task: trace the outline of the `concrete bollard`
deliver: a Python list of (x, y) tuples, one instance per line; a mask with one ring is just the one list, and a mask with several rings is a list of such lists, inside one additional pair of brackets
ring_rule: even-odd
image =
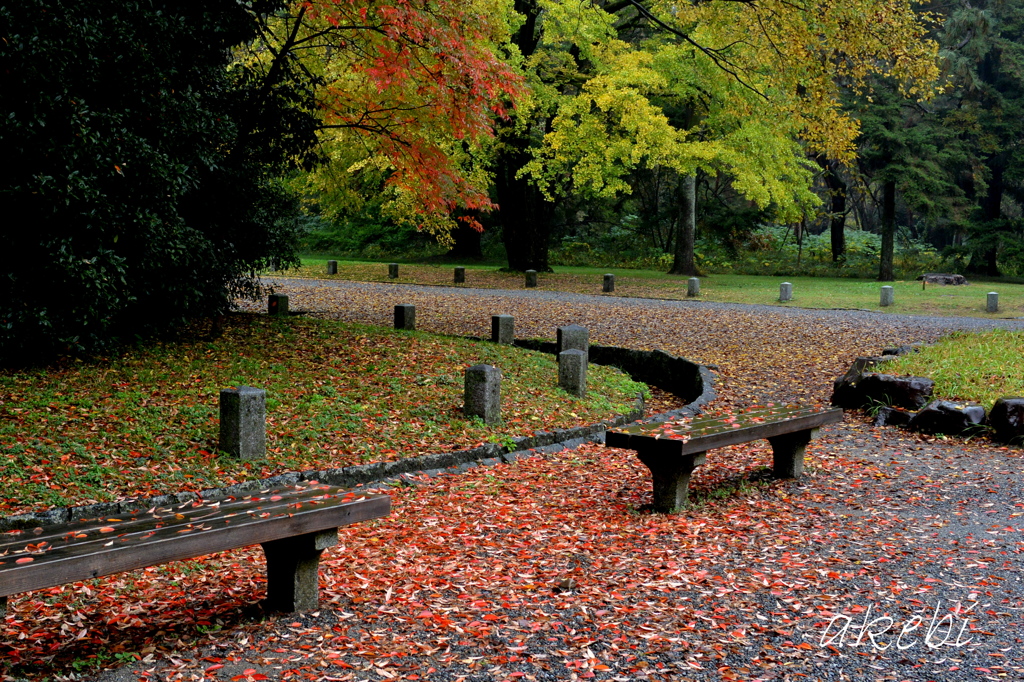
[(514, 317), (510, 315), (496, 315), (491, 317), (491, 339), (493, 343), (508, 344), (514, 344)]
[(524, 274), (525, 276), (525, 287), (530, 288), (534, 288), (538, 286), (538, 279), (536, 270), (526, 270)]
[(327, 275), (333, 275), (337, 274), (337, 260), (327, 260)]
[(289, 300), (287, 295), (275, 293), (268, 296), (268, 315), (287, 315), (289, 311)]
[(416, 326), (416, 310), (415, 305), (409, 304), (399, 304), (394, 307), (394, 328), (397, 330), (415, 330)]
[(585, 397), (586, 391), (587, 355), (584, 351), (576, 349), (569, 349), (559, 353), (558, 359), (559, 387), (571, 394), (578, 397)]
[(468, 368), (465, 373), (464, 412), (467, 416), (478, 416), (488, 425), (498, 424), (501, 420), (500, 412), (501, 404), (500, 390), (502, 377), (499, 369), (490, 365), (480, 364)]
[(399, 265), (396, 263), (389, 263), (388, 268), (388, 277), (391, 279), (395, 279), (399, 277)]
[(894, 304), (894, 287), (887, 285), (881, 287), (880, 300), (880, 306), (885, 307), (890, 306)]
[(220, 390), (220, 428), (219, 445), (220, 449), (242, 460), (258, 459), (264, 457), (266, 452), (265, 390), (244, 386)]
[(589, 358), (589, 331), (584, 327), (577, 325), (570, 325), (557, 328), (556, 333), (556, 352), (560, 359), (562, 351), (574, 349), (583, 351)]
[(273, 272), (277, 272), (277, 262), (276, 258), (271, 258), (269, 262), (269, 270)]
[(994, 313), (998, 312), (999, 308), (998, 301), (998, 292), (989, 292), (987, 295), (987, 302), (986, 309), (988, 313)]
[(699, 278), (695, 277), (688, 278), (687, 289), (687, 297), (698, 297), (700, 293), (700, 282)]
[(608, 293), (614, 292), (615, 288), (615, 274), (605, 274), (603, 277), (603, 292)]
[(454, 268), (454, 284), (460, 284), (465, 283), (465, 267), (459, 266)]
[(792, 284), (788, 282), (784, 282), (780, 284), (779, 302), (788, 302), (792, 300)]

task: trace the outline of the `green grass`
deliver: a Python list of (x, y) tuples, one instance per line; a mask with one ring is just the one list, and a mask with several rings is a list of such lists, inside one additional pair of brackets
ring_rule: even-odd
[[(880, 281), (846, 278), (757, 276), (715, 274), (701, 277), (701, 293), (697, 300), (809, 308), (870, 310), (884, 313), (1001, 318), (1024, 316), (1024, 284), (990, 281), (977, 281), (965, 286), (928, 285), (925, 289), (918, 281), (901, 281), (885, 283), (894, 287), (895, 305), (880, 307)], [(539, 289), (603, 295), (681, 300), (687, 299), (687, 277), (670, 275), (657, 271), (578, 267), (558, 267), (556, 273), (539, 273)], [(302, 268), (276, 274), (284, 276), (453, 286), (453, 265), (400, 264), (400, 278), (393, 280), (388, 279), (386, 263), (363, 261), (339, 261), (339, 273), (331, 278), (326, 275), (326, 258), (304, 258)], [(466, 264), (466, 286), (485, 288), (523, 289), (523, 274), (502, 272), (494, 265)], [(996, 313), (986, 313), (986, 294), (996, 290), (1000, 296), (1000, 310)], [(616, 291), (612, 294), (601, 294), (603, 273), (616, 274)], [(793, 284), (793, 301), (779, 303), (779, 286), (784, 280)]]
[(999, 397), (1024, 396), (1024, 332), (1012, 332), (997, 330), (983, 333), (955, 333), (943, 338), (935, 345), (923, 348), (920, 352), (901, 357), (886, 368), (887, 373), (928, 377), (936, 382), (934, 394), (948, 400), (978, 402), (988, 410)]
[[(553, 356), (490, 343), (321, 320), (230, 315), (224, 335), (215, 341), (204, 340), (199, 329), (191, 340), (157, 344), (116, 357), (55, 368), (0, 372), (0, 478), (4, 483), (0, 513), (209, 488), (284, 472), (337, 467), (475, 446), (484, 442), (507, 443), (512, 436), (600, 421), (632, 409), (636, 394), (647, 389), (614, 368), (592, 366), (588, 374), (588, 396), (578, 400), (557, 388), (557, 366)], [(240, 462), (217, 451), (219, 389), (235, 385), (249, 385), (267, 389), (268, 455), (264, 461)], [(503, 425), (490, 427), (462, 415), (464, 369), (482, 362), (502, 368)]]

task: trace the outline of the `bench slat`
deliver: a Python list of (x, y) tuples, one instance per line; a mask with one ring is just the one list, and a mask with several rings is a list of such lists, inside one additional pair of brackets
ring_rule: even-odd
[[(286, 491), (275, 491), (276, 501), (267, 496), (223, 502), (214, 515), (203, 515), (212, 508), (204, 505), (124, 522), (105, 524), (103, 519), (48, 528), (45, 537), (53, 538), (40, 554), (23, 553), (26, 545), (42, 542), (43, 534), (24, 533), (0, 544), (0, 596), (4, 596), (238, 548), (335, 528), (388, 515), (391, 500), (385, 494), (355, 498), (348, 491), (318, 485), (303, 488), (296, 495)], [(99, 534), (99, 527), (112, 527), (115, 531)], [(18, 559), (33, 558), (31, 562), (18, 563)]]

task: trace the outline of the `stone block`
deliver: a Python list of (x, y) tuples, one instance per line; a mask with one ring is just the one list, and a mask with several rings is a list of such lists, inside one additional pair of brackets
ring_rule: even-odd
[(563, 351), (573, 349), (580, 350), (589, 355), (589, 331), (584, 327), (577, 325), (569, 325), (557, 328), (556, 333), (556, 353), (560, 355)]
[(465, 283), (465, 267), (459, 266), (454, 268), (454, 284), (460, 284)]
[(328, 275), (333, 275), (337, 274), (337, 270), (338, 266), (336, 260), (328, 260), (326, 266)]
[(288, 612), (315, 610), (319, 603), (318, 569), (320, 557), (324, 549), (338, 544), (338, 530), (335, 528), (262, 543), (266, 559), (267, 573), (267, 593), (266, 606), (268, 610)]
[(867, 374), (859, 383), (857, 387), (863, 397), (862, 407), (878, 404), (900, 407), (911, 410), (917, 410), (923, 407), (930, 401), (934, 387), (934, 381), (930, 379), (921, 377), (905, 377), (878, 373), (880, 374)]
[(467, 416), (478, 416), (488, 425), (498, 424), (501, 420), (501, 371), (496, 367), (490, 365), (480, 364), (468, 368), (465, 373), (464, 412)]
[(784, 282), (780, 284), (780, 289), (779, 302), (788, 302), (792, 300), (792, 284), (788, 282)]
[(579, 397), (586, 397), (587, 352), (576, 349), (570, 349), (559, 352), (558, 361), (559, 387), (572, 395)]
[(220, 449), (240, 459), (246, 460), (262, 458), (266, 452), (266, 425), (265, 410), (266, 394), (264, 390), (246, 386), (238, 386), (220, 391)]
[(415, 305), (409, 304), (399, 304), (394, 307), (394, 328), (400, 330), (407, 330), (411, 331), (416, 329), (416, 310)]
[(602, 291), (606, 293), (614, 292), (615, 288), (615, 275), (610, 273), (603, 276), (603, 286)]
[(525, 287), (530, 288), (534, 288), (538, 286), (538, 278), (536, 270), (526, 270), (524, 274), (525, 276)]
[(268, 295), (268, 315), (287, 315), (289, 311), (289, 300), (286, 294), (274, 294)]
[(999, 296), (997, 292), (990, 292), (987, 294), (986, 309), (988, 313), (994, 313), (998, 312), (999, 308), (998, 298)]
[(395, 279), (399, 277), (399, 264), (395, 263), (388, 263), (388, 277), (391, 279)]
[(894, 305), (894, 287), (887, 285), (881, 287), (880, 298), (880, 307), (886, 307)]
[(700, 294), (700, 282), (699, 278), (695, 277), (688, 278), (687, 287), (687, 297), (698, 297)]
[(959, 435), (973, 430), (984, 423), (986, 415), (983, 407), (976, 404), (955, 403), (949, 401), (935, 400), (922, 409), (909, 420), (908, 428), (917, 431), (934, 434)]
[(879, 409), (875, 416), (874, 422), (874, 426), (907, 426), (916, 413), (893, 407), (885, 406)]
[(1002, 397), (996, 401), (989, 414), (989, 423), (995, 431), (996, 438), (1001, 441), (1011, 443), (1021, 443), (1024, 439), (1024, 397)]
[(492, 342), (504, 344), (513, 344), (515, 339), (514, 336), (514, 317), (511, 315), (494, 315), (491, 319), (491, 338)]

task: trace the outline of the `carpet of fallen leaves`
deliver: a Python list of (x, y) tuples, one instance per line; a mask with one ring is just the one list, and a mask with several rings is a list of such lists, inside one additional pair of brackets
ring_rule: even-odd
[[(1018, 475), (1023, 453), (983, 441), (934, 438), (871, 427), (855, 414), (808, 446), (808, 474), (798, 482), (774, 482), (766, 475), (772, 452), (764, 442), (714, 450), (691, 480), (691, 509), (673, 516), (638, 513), (650, 499), (649, 476), (632, 453), (598, 445), (430, 478), (390, 488), (394, 510), (389, 518), (342, 529), (341, 544), (324, 554), (320, 610), (260, 620), (257, 604), (264, 588), (260, 550), (243, 550), (13, 597), (0, 637), (0, 671), (37, 677), (114, 666), (101, 680), (495, 680), (992, 680), (1024, 678), (1024, 592), (1020, 574), (1024, 540), (1024, 492)], [(876, 353), (884, 345), (935, 338), (947, 323), (848, 315), (536, 296), (524, 297), (364, 285), (335, 289), (287, 285), (293, 307), (324, 315), (387, 324), (393, 303), (416, 303), (420, 329), (483, 335), (492, 313), (515, 314), (518, 336), (552, 337), (556, 326), (575, 322), (591, 328), (592, 341), (665, 350), (719, 366), (719, 410), (766, 400), (826, 401), (832, 380), (857, 354)]]

